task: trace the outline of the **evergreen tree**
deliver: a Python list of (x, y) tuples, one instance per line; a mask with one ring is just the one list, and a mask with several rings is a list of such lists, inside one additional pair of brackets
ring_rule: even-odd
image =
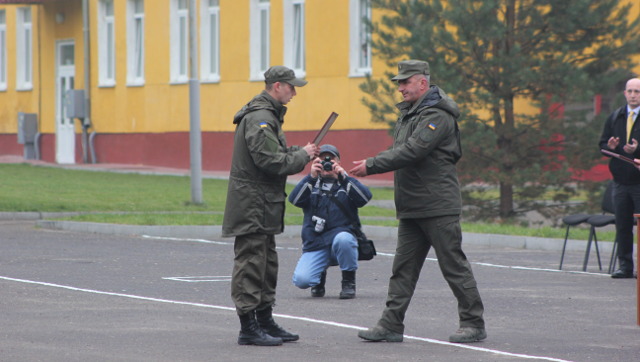
[[(540, 206), (534, 202), (545, 192), (552, 192), (556, 201), (566, 201), (573, 189), (569, 185), (573, 171), (591, 168), (599, 161), (598, 140), (606, 114), (596, 117), (588, 111), (556, 110), (553, 105), (589, 102), (594, 95), (607, 92), (615, 86), (620, 95), (633, 67), (632, 57), (640, 53), (640, 20), (631, 14), (629, 2), (611, 0), (371, 0), (372, 8), (381, 10), (382, 17), (370, 25), (374, 36), (372, 47), (376, 56), (381, 59), (395, 72), (398, 60), (409, 59), (428, 60), (431, 70), (431, 83), (441, 86), (460, 106), (463, 114), (460, 120), (464, 156), (459, 165), (460, 178), (468, 192), (471, 184), (499, 185), (499, 199), (490, 200), (474, 191), (475, 198), (464, 198), (468, 205), (476, 205), (478, 210), (493, 210), (493, 216), (507, 218)], [(389, 72), (385, 80), (368, 78), (360, 87), (368, 95), (362, 100), (371, 112), (374, 121), (395, 124), (397, 114), (394, 105), (399, 98)], [(534, 105), (542, 111), (526, 114), (521, 108), (528, 103)]]

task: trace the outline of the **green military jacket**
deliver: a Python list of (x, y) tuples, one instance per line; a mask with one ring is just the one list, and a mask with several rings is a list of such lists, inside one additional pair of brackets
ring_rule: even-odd
[(457, 104), (437, 86), (431, 86), (429, 91), (415, 103), (400, 102), (397, 106), (401, 113), (395, 127), (393, 147), (366, 161), (367, 173), (374, 174), (394, 171), (395, 201), (398, 218), (425, 218), (449, 215), (459, 215), (461, 211), (461, 198), (456, 169), (456, 164), (462, 155), (458, 125), (456, 121), (460, 114)]
[(226, 237), (255, 233), (278, 234), (284, 230), (284, 213), (286, 196), (285, 191), (286, 176), (301, 172), (310, 159), (305, 150), (297, 146), (287, 147), (285, 136), (281, 128), (287, 109), (264, 90), (244, 106), (235, 116), (233, 121), (236, 126), (234, 145), (225, 212), (223, 222), (222, 235)]

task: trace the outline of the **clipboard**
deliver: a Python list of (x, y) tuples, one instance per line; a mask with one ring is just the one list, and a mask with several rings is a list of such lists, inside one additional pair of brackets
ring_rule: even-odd
[(633, 164), (635, 166), (640, 166), (640, 160), (635, 160), (619, 154), (606, 150), (602, 149), (599, 151), (604, 154), (612, 157), (617, 158), (625, 162)]
[(337, 112), (332, 112), (320, 130), (315, 137), (312, 143), (316, 145), (320, 145), (319, 144), (327, 133), (338, 116)]

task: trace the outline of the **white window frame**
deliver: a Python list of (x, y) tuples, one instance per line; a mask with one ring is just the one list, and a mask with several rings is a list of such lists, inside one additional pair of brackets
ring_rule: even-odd
[(16, 86), (17, 90), (31, 90), (33, 87), (33, 39), (32, 16), (31, 7), (17, 7), (16, 38), (16, 58), (17, 62), (16, 81)]
[(264, 73), (270, 66), (270, 0), (250, 0), (250, 79), (255, 81), (264, 80)]
[(0, 12), (0, 91), (3, 91), (7, 89), (7, 53), (6, 30), (6, 10), (2, 9)]
[(115, 0), (100, 0), (98, 6), (98, 60), (99, 76), (98, 85), (102, 87), (108, 87), (115, 86), (116, 82), (115, 29)]
[(133, 86), (145, 85), (145, 24), (144, 19), (145, 15), (144, 8), (144, 0), (128, 0), (127, 17), (127, 84)]
[(205, 82), (220, 82), (220, 11), (219, 0), (201, 0), (201, 45), (200, 70), (201, 80)]
[(365, 18), (371, 21), (371, 7), (370, 0), (350, 0), (350, 76), (355, 77), (362, 77), (372, 73), (371, 48), (371, 34), (366, 25)]
[(189, 4), (189, 0), (171, 0), (170, 3), (170, 55), (170, 79), (171, 83), (184, 83), (188, 82), (189, 68), (189, 56), (188, 52), (189, 42), (189, 18), (188, 14)]
[(306, 77), (306, 46), (305, 27), (306, 23), (305, 6), (305, 0), (284, 0), (284, 19), (283, 23), (284, 37), (284, 64), (288, 67), (294, 70), (297, 77)]

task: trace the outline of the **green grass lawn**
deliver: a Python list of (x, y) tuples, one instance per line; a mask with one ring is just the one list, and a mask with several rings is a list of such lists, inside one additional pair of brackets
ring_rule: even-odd
[[(186, 176), (168, 176), (129, 174), (95, 171), (73, 170), (24, 164), (0, 164), (0, 212), (81, 212), (79, 216), (64, 218), (68, 220), (139, 225), (221, 225), (226, 198), (227, 180), (203, 179), (203, 205), (191, 204), (190, 178)], [(542, 227), (538, 228), (492, 223), (462, 223), (462, 229), (466, 232), (532, 236), (554, 238), (564, 238), (564, 228)], [(394, 210), (366, 205), (360, 211), (362, 223), (368, 225), (397, 226)], [(303, 215), (300, 209), (287, 203), (285, 223), (290, 225), (301, 224)], [(393, 188), (371, 188), (375, 200), (392, 200)], [(588, 239), (588, 229), (572, 228), (570, 238), (575, 239)], [(615, 232), (598, 232), (599, 240), (613, 241)], [(293, 185), (287, 185), (287, 194), (292, 190)]]

